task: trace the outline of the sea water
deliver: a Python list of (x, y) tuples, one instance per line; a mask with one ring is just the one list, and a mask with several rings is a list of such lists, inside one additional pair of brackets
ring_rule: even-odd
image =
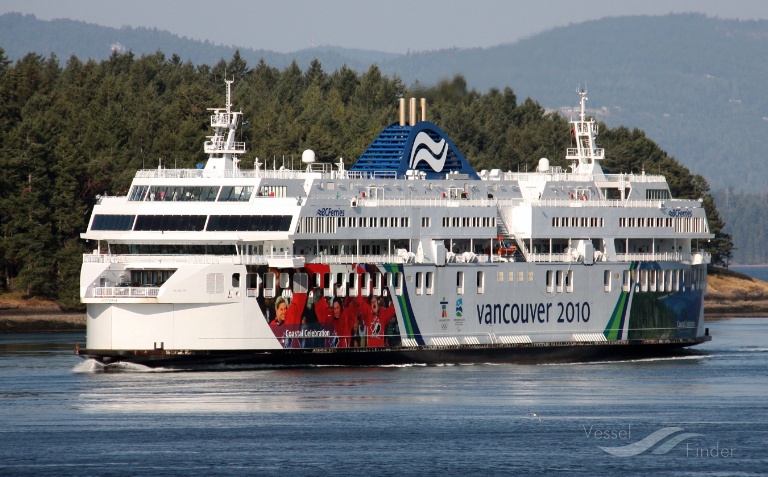
[(737, 267), (730, 267), (730, 270), (736, 271), (747, 275), (760, 280), (764, 281), (768, 281), (768, 266), (739, 266)]
[(0, 474), (5, 475), (355, 475), (654, 475), (764, 475), (768, 468), (768, 318), (739, 318), (708, 323), (714, 339), (681, 357), (581, 364), (366, 367), (241, 368), (229, 367), (193, 371), (157, 370), (131, 365), (104, 369), (101, 365), (72, 356), (75, 341), (83, 343), (83, 334), (0, 335)]

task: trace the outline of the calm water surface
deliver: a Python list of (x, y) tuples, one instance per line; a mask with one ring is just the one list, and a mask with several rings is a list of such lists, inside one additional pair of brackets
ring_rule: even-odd
[[(111, 373), (71, 355), (75, 341), (84, 342), (83, 334), (0, 335), (0, 475), (232, 475), (452, 475), (466, 473), (489, 475), (764, 475), (768, 470), (768, 318), (720, 320), (709, 324), (714, 340), (687, 356), (669, 359), (563, 365), (500, 365), (269, 369), (225, 368), (203, 371), (154, 371), (132, 366)], [(619, 458), (608, 451), (633, 455)]]
[(750, 276), (758, 279), (764, 281), (768, 281), (768, 266), (748, 266), (740, 267), (730, 267), (730, 269)]

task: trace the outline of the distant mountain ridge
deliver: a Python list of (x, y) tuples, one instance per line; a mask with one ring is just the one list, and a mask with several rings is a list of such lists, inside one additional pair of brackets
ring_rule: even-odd
[(229, 60), (237, 48), (243, 57), (253, 67), (262, 57), (268, 65), (283, 69), (294, 60), (305, 69), (315, 57), (323, 63), (324, 69), (331, 71), (345, 64), (351, 68), (365, 70), (372, 64), (393, 59), (399, 55), (390, 53), (323, 46), (291, 53), (281, 53), (268, 50), (224, 45), (182, 37), (154, 28), (106, 27), (69, 19), (39, 20), (34, 15), (15, 13), (0, 14), (0, 45), (11, 60), (17, 60), (31, 51), (46, 57), (53, 52), (63, 64), (72, 54), (82, 60), (93, 59), (98, 61), (109, 58), (113, 50), (131, 51), (139, 55), (149, 55), (161, 50), (169, 59), (174, 53), (183, 60), (198, 64), (214, 65), (221, 59)]
[[(697, 14), (679, 14), (663, 16), (614, 17), (561, 27), (512, 43), (484, 49), (450, 49), (397, 55), (388, 53), (331, 47), (319, 47), (287, 54), (240, 47), (240, 55), (253, 67), (262, 57), (269, 65), (284, 69), (294, 59), (304, 70), (315, 57), (327, 72), (345, 65), (362, 72), (375, 62), (385, 74), (398, 75), (407, 84), (430, 84), (462, 73), (470, 87), (483, 91), (493, 87), (511, 87), (519, 98), (531, 97), (545, 107), (555, 109), (576, 105), (576, 86), (588, 86), (591, 107), (597, 117), (612, 127), (622, 125), (641, 128), (659, 145), (694, 172), (705, 176), (714, 190), (731, 186), (758, 192), (767, 191), (768, 162), (762, 158), (768, 147), (768, 90), (763, 86), (768, 70), (768, 21), (741, 21), (716, 19)], [(103, 27), (70, 20), (41, 21), (30, 15), (11, 13), (0, 16), (0, 45), (12, 61), (32, 52), (45, 56), (54, 52), (63, 63), (73, 54), (81, 59), (106, 59), (114, 48), (123, 48), (139, 55), (163, 51), (169, 59), (174, 53), (184, 61), (211, 65), (231, 58), (235, 48), (180, 37), (156, 29)]]

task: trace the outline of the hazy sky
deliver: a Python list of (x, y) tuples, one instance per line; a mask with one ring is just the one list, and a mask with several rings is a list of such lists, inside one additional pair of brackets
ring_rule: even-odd
[(449, 48), (487, 47), (511, 42), (551, 28), (611, 16), (638, 15), (662, 15), (672, 12), (701, 12), (713, 17), (739, 19), (768, 19), (768, 0), (504, 0), (433, 0), (428, 2), (415, 0), (282, 0), (278, 1), (232, 0), (221, 2), (200, 0), (1, 0), (0, 14), (10, 12), (30, 13), (41, 19), (68, 18), (111, 27), (154, 27), (179, 35), (220, 44), (288, 52), (313, 46), (330, 45), (401, 53)]

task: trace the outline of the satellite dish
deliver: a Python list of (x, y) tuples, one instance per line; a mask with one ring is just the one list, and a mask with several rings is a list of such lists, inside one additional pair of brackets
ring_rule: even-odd
[(302, 162), (305, 164), (311, 164), (315, 162), (316, 156), (313, 150), (309, 149), (306, 149), (302, 154)]

